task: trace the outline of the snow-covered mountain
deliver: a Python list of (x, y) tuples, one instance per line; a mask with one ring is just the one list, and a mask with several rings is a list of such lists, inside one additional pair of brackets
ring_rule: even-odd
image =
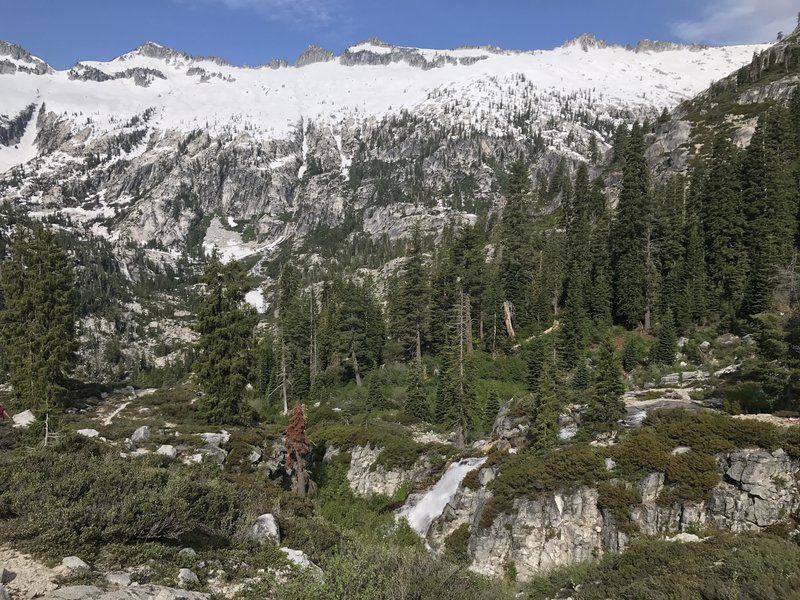
[(261, 67), (237, 67), (215, 58), (197, 58), (150, 43), (109, 62), (84, 61), (65, 71), (57, 71), (19, 47), (0, 42), (0, 199), (23, 204), (38, 215), (63, 213), (92, 232), (121, 243), (153, 245), (174, 251), (215, 245), (237, 257), (274, 250), (284, 241), (298, 242), (314, 232), (348, 225), (350, 234), (395, 238), (408, 230), (409, 223), (421, 220), (433, 231), (451, 219), (462, 220), (497, 201), (495, 169), (510, 158), (524, 154), (544, 173), (564, 157), (574, 162), (605, 151), (617, 123), (655, 115), (678, 104), (749, 61), (764, 46), (702, 47), (645, 41), (634, 47), (611, 46), (586, 34), (550, 51), (514, 52), (489, 47), (436, 50), (396, 47), (372, 40), (350, 47), (340, 57), (312, 45), (292, 66), (279, 60)]

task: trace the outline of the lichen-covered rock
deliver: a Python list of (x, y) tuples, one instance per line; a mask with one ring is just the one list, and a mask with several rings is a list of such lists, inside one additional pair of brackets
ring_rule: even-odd
[(378, 495), (392, 496), (404, 485), (422, 480), (429, 473), (430, 465), (425, 458), (419, 458), (411, 468), (404, 468), (388, 469), (377, 462), (383, 448), (374, 448), (368, 445), (366, 446), (352, 448), (350, 465), (347, 474), (347, 479), (351, 489), (355, 494), (363, 496)]

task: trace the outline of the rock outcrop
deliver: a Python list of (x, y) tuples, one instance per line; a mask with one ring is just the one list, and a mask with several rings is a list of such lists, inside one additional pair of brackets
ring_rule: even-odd
[(347, 473), (347, 479), (353, 492), (361, 496), (382, 495), (392, 497), (402, 486), (420, 481), (428, 475), (430, 466), (427, 460), (423, 458), (419, 459), (410, 469), (387, 469), (377, 461), (383, 449), (368, 446), (356, 447), (351, 450), (351, 457), (350, 466)]
[[(468, 551), (472, 570), (490, 576), (503, 576), (512, 563), (520, 580), (527, 580), (537, 573), (586, 561), (603, 553), (623, 550), (629, 542), (630, 527), (620, 528), (614, 515), (600, 506), (598, 489), (583, 487), (569, 491), (546, 491), (535, 497), (517, 497), (511, 509), (499, 515), (488, 525), (480, 520), (492, 493), (484, 486), (494, 476), (490, 469), (482, 469), (479, 479), (480, 489), (461, 488), (431, 529), (427, 540), (436, 551), (442, 550), (448, 536), (465, 524), (470, 532)], [(784, 451), (741, 450), (717, 456), (722, 480), (704, 501), (685, 501), (665, 505), (657, 500), (665, 486), (664, 473), (652, 473), (635, 484), (641, 497), (641, 503), (630, 508), (629, 526), (648, 537), (672, 537), (697, 527), (708, 527), (736, 532), (759, 531), (787, 520), (800, 513), (800, 485), (796, 474), (800, 468), (800, 461), (790, 459)]]

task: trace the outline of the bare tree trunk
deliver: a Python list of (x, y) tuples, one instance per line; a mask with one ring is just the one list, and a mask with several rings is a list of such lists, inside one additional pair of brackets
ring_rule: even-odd
[(466, 336), (465, 340), (466, 344), (466, 350), (467, 354), (472, 354), (474, 350), (474, 346), (472, 326), (471, 307), (471, 298), (469, 294), (464, 295), (464, 316), (466, 332)]
[(514, 310), (513, 305), (507, 301), (503, 303), (504, 315), (504, 320), (507, 332), (509, 337), (514, 341), (516, 337), (513, 325), (513, 316)]
[(421, 364), (421, 334), (419, 326), (417, 326), (416, 335), (416, 361), (418, 365)]
[(304, 460), (298, 453), (295, 453), (296, 487), (296, 493), (301, 497), (305, 497), (307, 492), (307, 481)]
[(351, 346), (351, 355), (355, 374), (357, 387), (362, 387), (362, 380), (359, 368), (358, 362), (355, 351), (353, 346)]
[(648, 229), (647, 235), (646, 252), (646, 292), (645, 303), (644, 326), (645, 333), (649, 332), (651, 328), (651, 314), (652, 308), (651, 304), (652, 298), (652, 281), (651, 277), (652, 271), (652, 249), (651, 242), (652, 232)]
[(496, 347), (497, 333), (497, 315), (495, 311), (493, 322), (493, 333), (492, 346), (492, 350), (491, 354), (493, 359), (496, 359), (497, 355)]

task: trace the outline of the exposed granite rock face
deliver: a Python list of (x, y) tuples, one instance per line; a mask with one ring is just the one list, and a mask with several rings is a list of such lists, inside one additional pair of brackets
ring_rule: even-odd
[(12, 146), (18, 144), (22, 138), (33, 116), (36, 106), (35, 104), (31, 104), (22, 111), (15, 117), (7, 120), (0, 116), (0, 146)]
[(310, 44), (299, 56), (295, 63), (295, 67), (301, 67), (315, 63), (332, 61), (337, 57), (330, 51), (312, 44)]
[[(598, 505), (599, 494), (596, 489), (585, 487), (570, 491), (548, 491), (534, 498), (515, 498), (511, 511), (496, 517), (489, 527), (481, 527), (481, 517), (491, 493), (485, 487), (494, 475), (487, 467), (479, 473), (480, 490), (461, 488), (429, 530), (428, 542), (435, 551), (442, 551), (447, 536), (466, 523), (471, 533), (468, 550), (472, 559), (471, 570), (491, 576), (503, 576), (509, 563), (513, 563), (520, 580), (527, 580), (537, 573), (585, 561), (605, 552), (622, 551), (630, 539), (617, 525), (615, 517)], [(676, 503), (670, 506), (659, 505), (657, 500), (665, 485), (664, 473), (652, 473), (636, 484), (643, 502), (630, 510), (630, 520), (642, 534), (653, 537), (668, 537), (685, 532), (693, 526), (707, 526), (736, 532), (760, 530), (783, 521), (800, 511), (800, 487), (796, 473), (800, 467), (800, 461), (791, 460), (781, 449), (771, 453), (764, 450), (741, 450), (717, 457), (723, 480), (711, 493), (707, 501)]]
[(527, 438), (531, 424), (530, 417), (526, 416), (514, 416), (510, 414), (511, 402), (507, 402), (500, 410), (494, 424), (491, 436), (494, 439), (505, 440), (516, 446), (522, 444)]
[(347, 479), (353, 492), (362, 496), (377, 495), (392, 496), (404, 485), (420, 481), (429, 473), (430, 465), (426, 459), (421, 458), (409, 469), (388, 469), (376, 463), (383, 448), (373, 448), (368, 445), (363, 447), (355, 447), (351, 449), (351, 457), (350, 466), (347, 473)]
[[(0, 40), (0, 56), (5, 56), (17, 62), (16, 63), (6, 59), (0, 65), (5, 64), (5, 69), (0, 69), (0, 74), (14, 74), (17, 70), (36, 75), (42, 75), (52, 73), (53, 69), (46, 63), (40, 59), (35, 57), (23, 48), (17, 45)], [(19, 62), (26, 63), (19, 66)], [(13, 71), (10, 67), (14, 67)]]

